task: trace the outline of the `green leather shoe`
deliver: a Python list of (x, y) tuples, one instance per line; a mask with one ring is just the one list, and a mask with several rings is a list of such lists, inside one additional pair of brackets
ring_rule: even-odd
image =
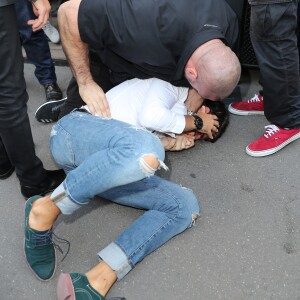
[(25, 241), (24, 245), (25, 255), (27, 262), (29, 266), (38, 279), (42, 281), (46, 281), (50, 280), (53, 276), (55, 271), (56, 265), (56, 253), (55, 248), (52, 241), (52, 228), (46, 231), (39, 231), (29, 228), (28, 223), (29, 215), (32, 207), (32, 203), (42, 196), (33, 196), (27, 200), (25, 208), (25, 224), (24, 228), (25, 234)]
[(105, 300), (105, 298), (94, 289), (90, 284), (87, 278), (84, 274), (76, 273), (72, 273), (68, 274), (61, 274), (58, 281), (57, 286), (57, 299), (60, 300), (67, 300), (65, 299), (72, 300)]

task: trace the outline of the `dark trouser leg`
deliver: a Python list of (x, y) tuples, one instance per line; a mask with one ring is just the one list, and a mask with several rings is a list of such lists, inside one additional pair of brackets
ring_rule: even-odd
[(11, 162), (16, 168), (16, 174), (20, 181), (21, 185), (25, 185), (29, 186), (38, 185), (46, 179), (46, 173), (40, 160), (35, 154), (34, 145), (31, 132), (30, 125), (28, 118), (22, 122), (22, 123), (15, 127), (4, 129), (0, 129), (0, 134), (7, 152), (8, 157)]
[(9, 163), (9, 159), (4, 145), (2, 141), (1, 136), (0, 137), (0, 166), (3, 165), (7, 164), (8, 161)]
[[(111, 89), (114, 85), (111, 83), (110, 78), (109, 70), (101, 61), (99, 57), (95, 54), (90, 54), (90, 68), (93, 78), (98, 85), (102, 88), (104, 92), (106, 92)], [(79, 91), (77, 83), (73, 76), (67, 89), (67, 97), (68, 99), (65, 105), (62, 109), (59, 118), (71, 112), (75, 108), (77, 108), (85, 104), (79, 95)]]
[[(41, 161), (35, 154), (30, 125), (27, 113), (27, 104), (28, 96), (26, 92), (26, 88), (23, 71), (23, 63), (20, 43), (17, 26), (14, 5), (0, 7), (0, 59), (1, 63), (0, 76), (0, 135), (1, 139), (11, 163), (15, 166), (17, 175), (22, 185), (37, 185), (46, 179), (46, 174)], [(0, 151), (4, 151), (2, 146)], [(2, 152), (1, 156), (6, 155)]]
[(36, 66), (35, 74), (40, 83), (40, 84), (44, 85), (50, 83), (55, 83), (57, 80), (54, 65), (52, 59), (47, 37), (42, 29), (36, 32), (32, 32), (31, 26), (27, 25), (27, 21), (31, 19), (35, 19), (36, 17), (33, 12), (32, 5), (28, 0), (20, 0), (15, 3), (16, 16), (17, 14), (18, 27), (22, 43), (27, 55), (28, 60)]
[(299, 55), (298, 51), (296, 30), (297, 24), (297, 0), (286, 3), (280, 3), (264, 5), (252, 5), (251, 10), (251, 39), (259, 65), (261, 74), (260, 81), (263, 87), (264, 103), (265, 115), (269, 122), (280, 127), (289, 128), (300, 128), (300, 98)]

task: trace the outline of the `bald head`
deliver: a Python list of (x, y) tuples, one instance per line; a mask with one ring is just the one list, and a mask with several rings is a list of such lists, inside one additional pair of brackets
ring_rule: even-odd
[(230, 95), (239, 82), (241, 71), (241, 67), (238, 59), (234, 52), (221, 41), (216, 39), (208, 42), (200, 46), (193, 54), (189, 60), (185, 68), (185, 76), (190, 83), (199, 93), (204, 98), (215, 100), (222, 99)]

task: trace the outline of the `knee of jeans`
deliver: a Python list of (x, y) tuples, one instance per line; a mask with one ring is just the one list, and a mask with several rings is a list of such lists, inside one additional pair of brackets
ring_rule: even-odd
[(184, 221), (185, 225), (185, 229), (191, 227), (195, 225), (196, 221), (200, 214), (200, 206), (198, 201), (192, 190), (188, 189), (189, 188), (182, 187), (185, 197), (183, 197), (181, 203), (182, 207), (181, 209), (182, 213), (181, 214), (182, 218)]
[(139, 162), (141, 170), (145, 173), (148, 177), (154, 174), (158, 169), (162, 168), (166, 170), (168, 170), (168, 168), (164, 163), (164, 162), (159, 159), (158, 159), (157, 155), (153, 154), (145, 154), (141, 156)]

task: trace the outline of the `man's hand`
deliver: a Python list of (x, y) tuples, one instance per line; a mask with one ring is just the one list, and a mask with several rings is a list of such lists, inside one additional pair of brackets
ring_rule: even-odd
[(203, 126), (200, 132), (206, 134), (211, 139), (213, 139), (214, 136), (218, 131), (219, 124), (218, 119), (216, 115), (209, 114), (206, 112), (206, 108), (207, 107), (203, 106), (198, 110), (197, 115), (202, 119), (203, 123)]
[(29, 25), (32, 25), (32, 31), (36, 31), (42, 28), (47, 22), (49, 18), (49, 15), (51, 7), (48, 0), (38, 0), (34, 2), (32, 2), (33, 10), (34, 14), (39, 18), (30, 20), (26, 23)]
[(87, 105), (89, 109), (89, 110), (93, 115), (105, 117), (111, 117), (111, 115), (108, 103), (105, 94), (101, 88), (97, 83), (93, 81), (89, 81), (88, 83), (83, 85), (83, 84), (79, 85), (79, 91), (80, 95), (83, 100)]
[[(217, 116), (219, 124), (218, 131), (214, 136), (214, 138), (209, 140), (211, 141), (209, 142), (214, 142), (218, 140), (222, 135), (225, 131), (229, 123), (229, 113), (223, 102), (219, 101), (213, 101), (205, 99), (204, 104), (203, 104), (206, 108), (208, 113), (212, 114)], [(202, 136), (203, 139), (208, 140), (206, 136)]]
[(164, 147), (165, 151), (181, 151), (187, 149), (188, 149), (194, 146), (194, 143), (195, 139), (194, 134), (187, 133), (185, 134), (176, 135), (176, 138), (173, 138), (169, 136), (165, 136), (160, 138), (161, 141)]
[(195, 139), (193, 134), (190, 134), (186, 133), (184, 134), (176, 135), (176, 142), (174, 146), (170, 149), (168, 150), (171, 151), (181, 151), (187, 149), (188, 149), (194, 146)]

